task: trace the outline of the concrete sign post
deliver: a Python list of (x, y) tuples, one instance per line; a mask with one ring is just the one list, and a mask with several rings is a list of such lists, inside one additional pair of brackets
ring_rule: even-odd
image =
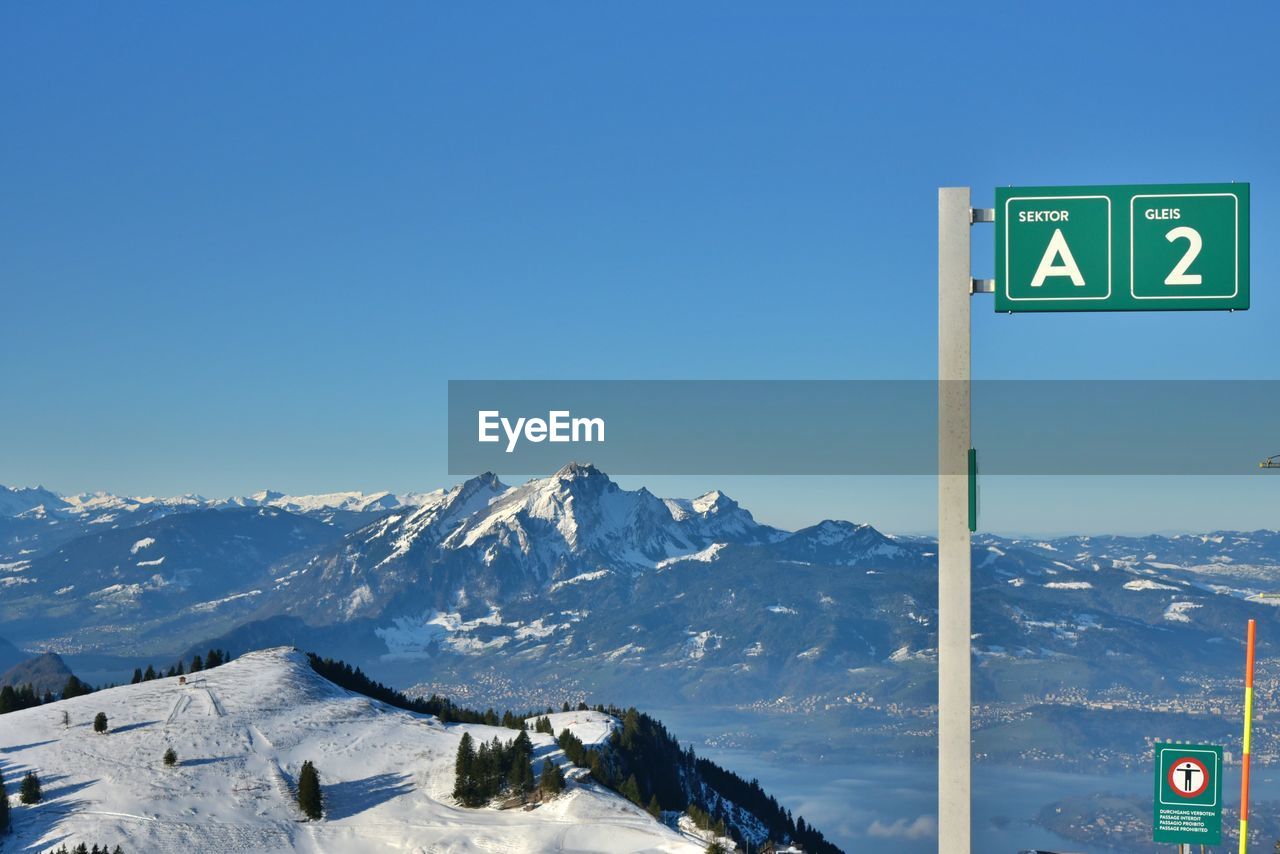
[(975, 288), (970, 273), (970, 230), (976, 214), (970, 208), (970, 188), (943, 188), (939, 190), (939, 353), (938, 604), (938, 736), (939, 850), (954, 854), (967, 854), (970, 850), (971, 677), (970, 666), (971, 561), (969, 465), (970, 437), (970, 300)]

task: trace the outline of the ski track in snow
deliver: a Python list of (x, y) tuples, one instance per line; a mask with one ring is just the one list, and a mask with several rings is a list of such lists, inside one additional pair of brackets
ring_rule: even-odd
[(225, 717), (226, 713), (214, 691), (205, 686), (203, 689), (210, 702), (212, 713), (218, 717)]
[(190, 704), (191, 700), (190, 694), (184, 693), (175, 700), (172, 710), (165, 722), (167, 726), (174, 723)]

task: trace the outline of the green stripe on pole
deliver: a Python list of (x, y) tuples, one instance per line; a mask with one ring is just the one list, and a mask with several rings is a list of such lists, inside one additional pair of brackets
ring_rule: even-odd
[(976, 449), (970, 448), (968, 452), (968, 527), (970, 532), (976, 532), (977, 526), (978, 504), (977, 477), (977, 458)]

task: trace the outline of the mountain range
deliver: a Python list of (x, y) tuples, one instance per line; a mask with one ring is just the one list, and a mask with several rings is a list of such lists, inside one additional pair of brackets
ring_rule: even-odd
[[(828, 520), (791, 533), (763, 524), (721, 491), (690, 499), (662, 499), (644, 489), (625, 490), (591, 465), (570, 464), (550, 476), (509, 487), (489, 473), (435, 492), (406, 495), (345, 493), (290, 497), (267, 492), (245, 499), (129, 499), (106, 495), (64, 498), (40, 489), (0, 491), (0, 635), (28, 650), (64, 653), (80, 676), (126, 674), (141, 656), (156, 658), (215, 646), (237, 652), (285, 643), (343, 656), (393, 685), (438, 689), (480, 704), (520, 705), (588, 695), (641, 705), (714, 704), (739, 708), (827, 709), (866, 720), (897, 706), (929, 709), (936, 692), (936, 546), (930, 538), (887, 535), (865, 524)], [(1274, 655), (1280, 587), (1280, 533), (1260, 531), (1146, 537), (1076, 536), (1042, 540), (977, 534), (973, 547), (975, 698), (1014, 702), (1060, 691), (1131, 690), (1166, 696), (1178, 677), (1235, 666), (1246, 619), (1260, 619), (1260, 656)]]

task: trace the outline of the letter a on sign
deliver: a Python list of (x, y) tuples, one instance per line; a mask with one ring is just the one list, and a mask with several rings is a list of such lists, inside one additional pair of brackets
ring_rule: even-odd
[[(1085, 281), (1066, 241), (1060, 229), (1056, 228), (1041, 260), (1031, 283), (1031, 287), (1041, 287), (1048, 276), (1069, 276), (1076, 287), (1085, 287)], [(1062, 264), (1055, 263), (1061, 257)]]

